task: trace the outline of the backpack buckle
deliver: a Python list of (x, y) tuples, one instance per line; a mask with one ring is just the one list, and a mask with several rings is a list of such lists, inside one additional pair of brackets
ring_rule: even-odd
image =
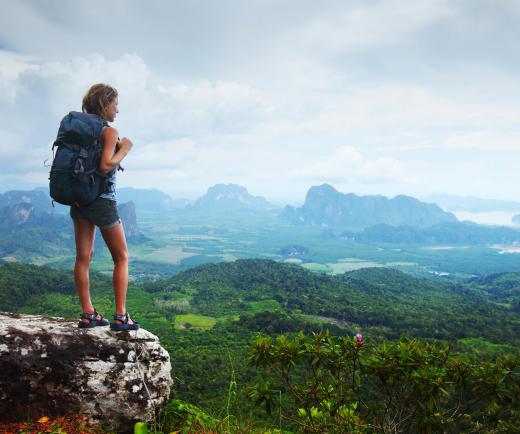
[(84, 159), (88, 158), (88, 153), (86, 149), (82, 147), (81, 146), (78, 157)]

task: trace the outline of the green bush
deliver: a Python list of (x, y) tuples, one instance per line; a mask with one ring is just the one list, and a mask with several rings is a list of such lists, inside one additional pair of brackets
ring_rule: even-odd
[[(450, 347), (410, 340), (376, 345), (363, 343), (361, 339), (331, 336), (327, 333), (315, 333), (307, 335), (301, 334), (294, 337), (280, 336), (275, 338), (259, 336), (250, 354), (250, 364), (268, 371), (266, 380), (251, 386), (247, 394), (257, 405), (261, 405), (269, 412), (278, 407), (289, 425), (302, 432), (444, 433), (481, 432), (491, 433), (506, 432), (520, 432), (520, 355), (479, 362), (454, 356), (450, 352)], [(277, 400), (277, 392), (283, 397)]]

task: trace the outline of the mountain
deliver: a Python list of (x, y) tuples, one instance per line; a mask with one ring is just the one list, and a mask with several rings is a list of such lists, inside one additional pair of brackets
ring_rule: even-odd
[(516, 224), (520, 224), (520, 214), (515, 214), (512, 218), (512, 222)]
[(424, 228), (414, 227), (406, 225), (400, 226), (392, 226), (385, 224), (376, 225), (366, 228), (360, 232), (346, 231), (339, 235), (341, 237), (350, 240), (362, 243), (414, 244), (423, 245), (444, 245), (448, 244), (469, 245), (511, 244), (520, 242), (520, 230), (515, 229), (508, 227), (499, 227), (485, 226), (470, 222), (456, 222), (439, 224)]
[(10, 205), (5, 205), (0, 207), (0, 233), (4, 233), (29, 228), (53, 228), (68, 227), (67, 223), (69, 219), (62, 215), (46, 211), (42, 212), (37, 212), (37, 207), (34, 203), (22, 201), (24, 202), (14, 203)]
[(423, 200), (437, 204), (444, 209), (451, 211), (482, 212), (498, 211), (511, 212), (520, 212), (520, 202), (480, 198), (471, 196), (460, 196), (444, 194), (433, 194), (420, 198)]
[(331, 226), (344, 227), (354, 230), (358, 230), (378, 224), (385, 224), (394, 226), (407, 225), (422, 227), (426, 227), (441, 223), (458, 222), (453, 214), (445, 212), (437, 205), (422, 202), (412, 197), (400, 195), (392, 199), (381, 196), (358, 196), (354, 194), (342, 194), (328, 184), (323, 185), (311, 187), (307, 193), (304, 205), (299, 208), (287, 206), (281, 214), (282, 218), (296, 224), (319, 226)]
[(0, 210), (0, 229), (9, 229), (21, 226), (35, 219), (34, 205), (30, 203), (22, 203), (24, 202), (7, 206), (3, 206)]
[(48, 192), (44, 192), (42, 188), (28, 191), (22, 190), (10, 190), (0, 195), (0, 208), (20, 204), (32, 204), (35, 214), (40, 214), (46, 212), (51, 213), (55, 211), (52, 205), (52, 202)]
[[(23, 194), (14, 200), (15, 195), (9, 195), (0, 208), (0, 261), (7, 260), (40, 260), (44, 257), (49, 258), (63, 255), (73, 244), (71, 217), (62, 214), (45, 211), (41, 211), (42, 208), (48, 209), (35, 199), (35, 203), (23, 199), (28, 197)], [(22, 199), (19, 203), (16, 199)]]
[(260, 196), (254, 196), (250, 194), (246, 188), (235, 184), (216, 184), (208, 189), (207, 193), (196, 201), (190, 208), (196, 210), (229, 211), (227, 210), (262, 210), (275, 208), (266, 199)]
[(167, 194), (155, 189), (139, 189), (128, 187), (117, 189), (117, 198), (120, 203), (131, 201), (134, 203), (137, 210), (158, 211), (168, 211), (176, 209), (183, 209), (188, 203), (188, 201), (183, 199), (174, 200)]
[(138, 226), (137, 222), (136, 209), (135, 205), (133, 201), (129, 201), (118, 205), (118, 212), (123, 223), (124, 227), (125, 234), (127, 239), (134, 240), (143, 238)]

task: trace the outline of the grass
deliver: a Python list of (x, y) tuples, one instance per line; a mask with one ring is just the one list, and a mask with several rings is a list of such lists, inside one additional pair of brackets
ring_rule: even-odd
[(348, 262), (330, 263), (325, 264), (331, 269), (333, 274), (341, 274), (350, 271), (357, 270), (362, 268), (377, 267), (382, 267), (383, 265), (374, 262), (364, 261), (352, 261)]
[(196, 254), (183, 251), (184, 250), (180, 247), (171, 246), (169, 247), (160, 248), (148, 253), (142, 254), (135, 254), (136, 258), (144, 261), (155, 262), (159, 262), (171, 264), (178, 264), (184, 259), (188, 258)]
[(280, 309), (280, 305), (277, 300), (269, 299), (267, 300), (253, 301), (249, 303), (251, 311), (255, 313), (269, 311), (274, 311)]
[(212, 317), (195, 314), (183, 314), (181, 315), (176, 315), (175, 320), (175, 327), (178, 329), (194, 328), (203, 329), (208, 329), (213, 327), (217, 322), (216, 318)]
[(480, 356), (485, 355), (497, 355), (506, 353), (512, 351), (512, 346), (505, 344), (499, 344), (491, 342), (481, 338), (464, 338), (456, 340), (458, 341), (456, 342), (470, 352)]
[(310, 263), (306, 263), (302, 264), (303, 267), (311, 271), (326, 273), (332, 273), (332, 269), (326, 264), (324, 264), (309, 262)]

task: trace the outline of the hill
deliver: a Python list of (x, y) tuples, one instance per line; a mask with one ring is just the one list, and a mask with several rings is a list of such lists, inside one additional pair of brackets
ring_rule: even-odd
[(508, 227), (479, 225), (471, 222), (453, 222), (434, 225), (426, 228), (415, 227), (407, 225), (403, 226), (393, 226), (385, 224), (374, 225), (359, 232), (345, 231), (339, 236), (345, 239), (363, 243), (383, 243), (403, 245), (407, 244), (428, 245), (459, 245), (486, 246), (494, 244), (511, 244), (520, 242), (520, 230)]
[(20, 204), (31, 204), (38, 215), (45, 212), (50, 213), (54, 211), (51, 200), (47, 189), (45, 192), (43, 188), (31, 190), (10, 190), (0, 195), (0, 208), (14, 206)]
[[(183, 272), (169, 279), (143, 286), (147, 290), (154, 293), (160, 292), (171, 298), (185, 301), (184, 311), (214, 317), (234, 315), (254, 314), (262, 306), (271, 311), (277, 311), (309, 318), (317, 317), (334, 324), (345, 324), (362, 329), (370, 329), (374, 336), (395, 338), (401, 335), (429, 338), (449, 339), (471, 337), (488, 339), (520, 344), (520, 338), (503, 329), (506, 322), (520, 333), (520, 317), (509, 307), (497, 304), (478, 289), (466, 284), (416, 278), (396, 270), (385, 268), (369, 268), (334, 276), (321, 275), (306, 270), (296, 265), (280, 263), (268, 260), (238, 260), (231, 263), (206, 264)], [(476, 330), (475, 323), (481, 324)]]
[[(38, 212), (37, 205), (30, 201), (24, 201), (17, 203), (0, 207), (0, 258), (7, 261), (14, 260), (24, 262), (34, 262), (38, 263), (65, 259), (68, 262), (72, 261), (75, 254), (74, 250), (75, 246), (73, 235), (73, 225), (70, 216), (46, 211)], [(124, 225), (127, 239), (131, 244), (148, 240), (140, 231), (138, 224), (135, 206), (132, 202), (118, 204), (118, 210)], [(104, 250), (104, 241), (99, 233), (95, 241), (95, 251)]]
[[(312, 332), (328, 329), (332, 334), (352, 336), (361, 331), (368, 342), (378, 342), (385, 338), (396, 339), (401, 336), (431, 340), (438, 338), (451, 342), (458, 351), (492, 354), (512, 352), (520, 347), (520, 315), (505, 299), (520, 296), (519, 275), (513, 273), (491, 276), (484, 279), (457, 283), (428, 279), (419, 279), (392, 269), (376, 268), (364, 269), (333, 277), (310, 272), (298, 266), (265, 260), (239, 260), (234, 262), (204, 265), (187, 270), (172, 278), (158, 281), (142, 286), (131, 285), (128, 292), (127, 308), (144, 328), (159, 336), (162, 344), (171, 354), (172, 370), (175, 374), (175, 396), (217, 413), (221, 411), (228, 397), (231, 378), (235, 385), (237, 397), (244, 397), (246, 386), (259, 378), (259, 369), (247, 365), (248, 351), (258, 333), (274, 336), (280, 333)], [(70, 317), (77, 317), (80, 309), (72, 284), (72, 273), (28, 265), (8, 264), (0, 266), (0, 310)], [(114, 307), (110, 278), (93, 272), (91, 278), (93, 301), (98, 311), (109, 317)], [(233, 403), (248, 414), (256, 414), (253, 404), (241, 398)], [(497, 296), (488, 287), (510, 288), (510, 293)]]
[[(370, 331), (374, 338), (408, 336), (453, 340), (466, 337), (481, 338), (520, 346), (520, 317), (516, 310), (516, 303), (520, 298), (520, 275), (511, 272), (457, 283), (414, 277), (396, 270), (385, 268), (367, 268), (335, 276), (314, 273), (296, 265), (264, 260), (238, 260), (230, 263), (205, 264), (188, 270), (168, 279), (133, 287), (141, 294), (148, 292), (151, 299), (145, 305), (156, 304), (157, 313), (168, 318), (188, 314), (220, 319), (232, 319), (241, 316), (252, 316), (267, 311), (296, 316), (305, 321), (319, 321)], [(47, 293), (74, 294), (71, 273), (30, 265), (6, 264), (0, 267), (0, 304), (2, 309), (17, 309), (31, 303), (31, 297)], [(110, 286), (109, 280), (94, 273), (93, 288)]]
[(355, 231), (378, 224), (385, 224), (394, 226), (407, 225), (422, 227), (427, 227), (438, 223), (456, 222), (457, 218), (453, 214), (444, 212), (440, 207), (434, 204), (421, 202), (414, 198), (402, 195), (389, 199), (383, 196), (358, 196), (354, 194), (342, 194), (328, 184), (311, 187), (307, 193), (304, 205), (300, 208), (286, 207), (281, 215), (282, 218), (296, 224), (319, 226), (345, 227)]
[(200, 198), (189, 208), (195, 210), (217, 211), (248, 210), (265, 210), (275, 208), (266, 199), (260, 196), (254, 196), (250, 194), (246, 188), (235, 184), (216, 184), (208, 189), (206, 194)]
[(122, 203), (130, 201), (134, 202), (138, 212), (141, 210), (161, 212), (159, 211), (169, 211), (177, 209), (182, 209), (187, 205), (188, 201), (183, 199), (174, 200), (167, 194), (155, 189), (139, 189), (127, 187), (117, 189), (117, 194), (118, 202)]
[(483, 291), (490, 296), (491, 299), (497, 302), (511, 307), (511, 309), (517, 313), (520, 313), (520, 273), (498, 273), (490, 275), (478, 277), (470, 279), (469, 283)]

